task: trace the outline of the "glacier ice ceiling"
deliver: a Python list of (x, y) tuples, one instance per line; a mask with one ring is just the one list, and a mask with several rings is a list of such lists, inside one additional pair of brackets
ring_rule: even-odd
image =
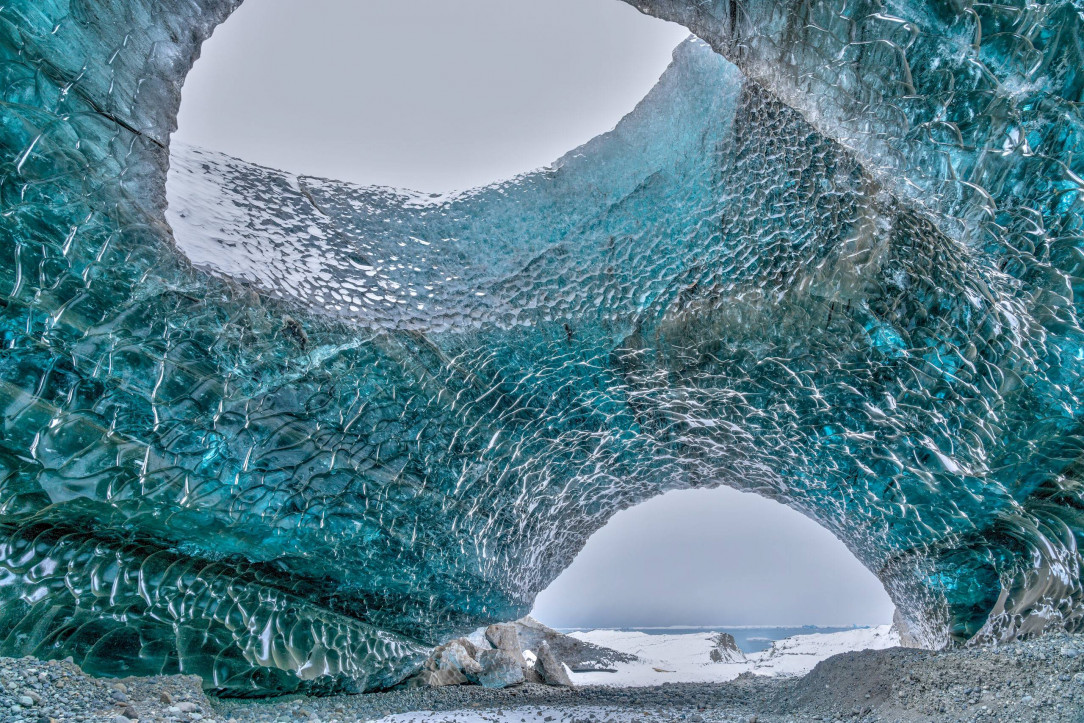
[(401, 680), (435, 643), (487, 621), (517, 618), (612, 513), (669, 489), (733, 485), (789, 504), (834, 532), (883, 582), (918, 638), (931, 647), (1082, 627), (1081, 333), (1079, 292), (1084, 292), (1084, 53), (1081, 2), (639, 0), (638, 9), (683, 24), (704, 40), (683, 43), (659, 85), (621, 125), (540, 172), (457, 195), (436, 197), (286, 174), (194, 148), (167, 148), (185, 75), (204, 40), (239, 0), (13, 0), (0, 4), (0, 406), (0, 654), (68, 657), (103, 676), (185, 671), (225, 694), (375, 689)]

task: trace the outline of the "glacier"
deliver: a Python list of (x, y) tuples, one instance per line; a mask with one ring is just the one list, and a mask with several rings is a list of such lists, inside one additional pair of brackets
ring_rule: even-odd
[(992, 4), (911, 0), (634, 0), (637, 9), (684, 25), (694, 33), (654, 90), (618, 127), (534, 174), (444, 196), (302, 177), (170, 142), (184, 78), (205, 39), (240, 0), (13, 0), (0, 8), (0, 561), (0, 654), (73, 659), (99, 676), (188, 672), (222, 695), (375, 690), (396, 683), (420, 665), (429, 647), (488, 622), (518, 618), (613, 513), (670, 489), (730, 485), (788, 504), (832, 531), (883, 581), (917, 643), (931, 647), (997, 642), (1054, 629), (1082, 630), (1081, 368), (1084, 358), (1077, 293), (1084, 290), (1084, 8), (1078, 0)]

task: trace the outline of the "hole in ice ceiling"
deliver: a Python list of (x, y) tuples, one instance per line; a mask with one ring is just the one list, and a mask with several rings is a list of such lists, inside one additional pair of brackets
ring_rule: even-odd
[(894, 606), (879, 580), (829, 531), (793, 509), (763, 497), (727, 488), (670, 492), (619, 513), (594, 535), (568, 568), (537, 598), (532, 616), (551, 626), (565, 628), (614, 628), (764, 626), (820, 626), (883, 625), (892, 622)]
[(670, 61), (673, 49), (689, 33), (683, 27), (651, 18), (615, 0), (309, 0), (247, 0), (207, 41), (185, 84), (175, 140), (216, 150), (273, 168), (340, 180), (437, 192), (480, 186), (546, 165), (573, 148), (610, 129), (649, 91)]

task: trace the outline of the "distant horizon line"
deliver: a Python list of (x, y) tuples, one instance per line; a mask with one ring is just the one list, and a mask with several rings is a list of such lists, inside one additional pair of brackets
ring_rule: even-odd
[(694, 629), (711, 629), (715, 628), (736, 629), (787, 628), (812, 628), (816, 629), (829, 628), (848, 628), (852, 629), (878, 627), (882, 625), (890, 625), (892, 622), (880, 623), (812, 624), (808, 623), (800, 624), (744, 624), (740, 625), (720, 624), (686, 625), (653, 626), (633, 625), (608, 626), (602, 625), (552, 626), (556, 629), (561, 630), (671, 630)]

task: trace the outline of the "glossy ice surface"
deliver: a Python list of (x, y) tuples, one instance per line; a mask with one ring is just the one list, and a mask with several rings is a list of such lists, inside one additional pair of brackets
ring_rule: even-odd
[(620, 126), (537, 173), (443, 198), (294, 176), (194, 148), (167, 148), (183, 79), (202, 41), (238, 2), (231, 0), (17, 0), (0, 4), (0, 651), (66, 657), (101, 675), (188, 671), (227, 695), (389, 686), (421, 662), (426, 647), (490, 621), (516, 619), (612, 513), (669, 489), (726, 484), (759, 492), (799, 509), (837, 534), (884, 583), (921, 642), (934, 646), (1081, 626), (1081, 407), (1084, 157), (1082, 7), (1077, 1), (1026, 4), (652, 0), (634, 5), (686, 25), (707, 42), (683, 42), (661, 83)]

